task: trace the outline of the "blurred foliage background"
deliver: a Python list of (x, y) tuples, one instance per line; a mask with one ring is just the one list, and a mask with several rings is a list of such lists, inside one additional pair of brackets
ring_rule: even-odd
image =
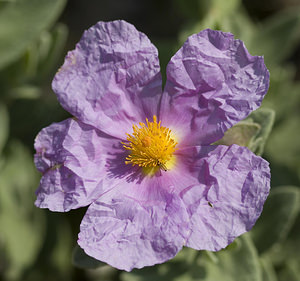
[[(270, 281), (300, 281), (300, 132), (300, 0), (292, 0), (106, 0), (0, 0), (0, 280), (48, 281), (71, 280), (111, 280), (136, 281), (140, 280), (225, 281), (237, 280)], [(272, 179), (272, 189), (261, 217), (253, 229), (220, 252), (195, 251), (185, 248), (172, 260), (164, 264), (127, 273), (112, 268), (86, 256), (76, 245), (80, 222), (85, 212), (84, 208), (64, 214), (37, 209), (33, 203), (40, 176), (33, 166), (33, 141), (40, 129), (69, 116), (60, 106), (51, 88), (51, 80), (66, 54), (79, 40), (83, 31), (100, 20), (124, 19), (132, 23), (149, 37), (159, 50), (162, 71), (164, 75), (167, 62), (188, 36), (205, 28), (218, 29), (231, 32), (238, 38), (243, 40), (252, 55), (263, 55), (271, 76), (270, 89), (261, 108), (229, 131), (219, 143), (227, 144), (234, 143), (247, 146), (258, 155), (262, 155), (271, 163)]]

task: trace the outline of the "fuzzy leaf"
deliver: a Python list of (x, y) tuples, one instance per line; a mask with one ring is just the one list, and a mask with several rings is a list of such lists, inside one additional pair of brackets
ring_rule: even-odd
[[(214, 281), (218, 280), (227, 281), (240, 280), (240, 277), (243, 276), (243, 281), (261, 281), (261, 270), (258, 257), (253, 243), (248, 235), (244, 235), (237, 239), (236, 239), (234, 243), (225, 249), (215, 253), (204, 251), (199, 252), (191, 249), (186, 249), (171, 261), (164, 264), (139, 270), (135, 270), (130, 273), (122, 273), (121, 278), (122, 281), (153, 281), (151, 280), (162, 281), (168, 280), (177, 281), (193, 281), (197, 280), (210, 281)], [(181, 258), (185, 256), (185, 261)]]
[(260, 129), (253, 139), (251, 139), (248, 147), (251, 150), (256, 154), (258, 155), (262, 155), (263, 153), (265, 144), (269, 136), (273, 126), (275, 118), (275, 113), (273, 110), (265, 108), (261, 108), (251, 113), (248, 118), (247, 117), (245, 121), (252, 122), (260, 125)]
[(271, 191), (271, 193), (266, 202), (261, 216), (257, 222), (255, 226), (251, 232), (252, 237), (259, 252), (261, 253), (265, 252), (271, 248), (272, 246), (281, 241), (286, 237), (292, 226), (299, 212), (300, 204), (300, 193), (298, 187), (288, 186), (281, 186)]
[[(278, 267), (282, 267), (284, 264), (288, 264), (290, 259), (291, 260), (298, 260), (299, 265), (300, 263), (300, 226), (299, 228), (300, 222), (300, 214), (299, 212), (297, 218), (294, 223), (292, 228), (284, 242), (278, 244), (273, 247), (266, 253), (267, 257), (271, 260), (274, 265)], [(299, 192), (300, 192), (299, 186), (298, 188)]]
[(223, 26), (223, 22), (229, 18), (236, 15), (236, 11), (241, 1), (239, 0), (229, 0), (225, 1), (221, 0), (208, 0), (196, 1), (193, 6), (191, 5), (185, 5), (182, 3), (189, 3), (188, 1), (178, 0), (184, 8), (183, 10), (189, 10), (189, 14), (194, 13), (195, 15), (195, 11), (198, 11), (198, 17), (196, 16), (197, 21), (200, 17), (201, 20), (193, 23), (186, 27), (180, 34), (180, 40), (182, 44), (185, 41), (187, 37), (195, 33), (197, 33), (206, 28), (219, 29)]
[(50, 34), (49, 32), (45, 33), (43, 38), (41, 38), (41, 44), (39, 49), (40, 55), (38, 70), (38, 75), (46, 77), (49, 73), (56, 65), (61, 56), (67, 39), (68, 31), (67, 27), (63, 24), (57, 24), (52, 32)]
[[(291, 55), (297, 46), (300, 40), (300, 11), (299, 7), (294, 7), (274, 15), (266, 20), (262, 25), (260, 29), (255, 32), (253, 37), (251, 41), (252, 42), (251, 46), (248, 46), (250, 51), (255, 54), (264, 55), (266, 63), (268, 66), (275, 63), (280, 63), (290, 55)], [(284, 49), (282, 45), (284, 41)]]
[(207, 259), (199, 260), (200, 265), (203, 265), (205, 269), (206, 275), (202, 280), (208, 281), (212, 281), (219, 280), (226, 281), (239, 280), (242, 275), (243, 277), (243, 281), (260, 281), (262, 276), (261, 270), (257, 253), (253, 243), (250, 237), (246, 234), (237, 239), (236, 243), (233, 247), (214, 253), (218, 261), (216, 262)]
[(9, 265), (6, 272), (8, 279), (20, 280), (17, 278), (21, 272), (32, 264), (36, 258), (41, 246), (44, 236), (44, 218), (42, 210), (38, 210), (33, 204), (34, 200), (34, 189), (38, 184), (37, 175), (29, 153), (19, 142), (10, 142), (8, 149), (8, 156), (0, 173), (0, 222), (1, 228), (0, 241)]
[(281, 269), (278, 275), (278, 277), (279, 281), (300, 281), (300, 273), (299, 260), (290, 260), (289, 263), (287, 263), (285, 267)]
[(262, 269), (262, 273), (263, 279), (261, 280), (266, 281), (277, 281), (277, 278), (276, 273), (271, 261), (266, 257), (262, 258), (261, 257), (260, 261)]
[(300, 113), (291, 115), (275, 127), (271, 134), (270, 140), (266, 149), (266, 152), (268, 156), (272, 161), (282, 165), (285, 165), (294, 170), (297, 169), (300, 171), (300, 145), (299, 147), (300, 140), (299, 127), (300, 117)]
[(300, 99), (300, 94), (299, 96), (300, 89), (300, 85), (299, 81), (295, 81), (296, 77), (296, 68), (292, 65), (287, 65), (289, 66), (272, 68), (271, 72), (270, 81), (270, 87), (268, 93), (265, 97), (262, 103), (263, 107), (273, 109), (276, 113), (276, 118), (278, 122), (289, 117), (298, 111)]
[(259, 124), (248, 122), (240, 122), (225, 132), (224, 137), (220, 140), (215, 143), (215, 144), (222, 145), (226, 145), (237, 144), (241, 146), (249, 146), (249, 145), (251, 141), (257, 134), (261, 129), (261, 127)]
[(225, 132), (224, 137), (220, 140), (214, 143), (218, 145), (226, 145), (237, 144), (241, 146), (245, 146), (258, 155), (262, 155), (264, 148), (266, 142), (271, 131), (274, 121), (275, 117), (275, 113), (272, 109), (261, 108), (251, 113), (245, 120), (240, 122)]
[(227, 16), (223, 21), (221, 26), (224, 31), (233, 33), (235, 37), (235, 38), (240, 39), (244, 42), (247, 47), (250, 46), (252, 40), (253, 34), (257, 31), (257, 27), (255, 25), (252, 21), (245, 9), (244, 10), (242, 6), (240, 6), (234, 11), (234, 16), (232, 16), (232, 13)]
[(0, 12), (0, 69), (1, 69), (22, 55), (25, 50), (33, 40), (37, 39), (42, 31), (48, 28), (58, 17), (62, 11), (66, 3), (66, 0), (21, 0), (12, 2), (6, 4), (4, 8)]

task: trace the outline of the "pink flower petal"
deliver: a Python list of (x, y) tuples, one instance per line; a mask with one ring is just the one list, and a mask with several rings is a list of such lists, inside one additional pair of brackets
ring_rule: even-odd
[(190, 218), (190, 227), (191, 233), (187, 241), (186, 246), (200, 250), (209, 250), (216, 251), (227, 246), (238, 236), (251, 229), (262, 212), (263, 205), (268, 195), (270, 187), (270, 171), (267, 161), (255, 155), (245, 147), (240, 147), (236, 145), (228, 146), (215, 146), (199, 147), (197, 154), (195, 149), (190, 148), (186, 150), (186, 155), (190, 155), (190, 169), (191, 174), (198, 178), (199, 184), (187, 188), (181, 192), (181, 196), (186, 205)]
[[(174, 193), (168, 193), (160, 186), (156, 186), (155, 198), (147, 202), (138, 200), (132, 197), (126, 191), (126, 186), (120, 185), (119, 187), (105, 194), (90, 206), (81, 223), (78, 243), (88, 255), (123, 270), (129, 271), (135, 268), (139, 268), (156, 264), (161, 263), (174, 257), (182, 247), (188, 232), (187, 222), (188, 217), (181, 199)], [(154, 189), (150, 185), (152, 181), (147, 181), (148, 184), (139, 185), (138, 188), (143, 189)], [(130, 183), (132, 186), (136, 183)]]
[(269, 74), (262, 57), (251, 56), (248, 52), (242, 41), (234, 39), (232, 34), (207, 29), (197, 34), (190, 36), (183, 46), (172, 58), (167, 67), (167, 80), (160, 112), (160, 117), (164, 125), (173, 129), (181, 138), (181, 145), (193, 145), (210, 144), (221, 138), (226, 130), (239, 121), (243, 119), (260, 106), (262, 100), (268, 89), (269, 83)]
[(161, 93), (161, 77), (157, 50), (143, 33), (137, 31), (134, 26), (124, 21), (115, 21), (113, 22), (100, 22), (86, 31), (74, 50), (68, 53), (64, 63), (56, 75), (52, 83), (53, 89), (63, 107), (80, 120), (97, 128), (110, 135), (124, 139), (127, 133), (131, 131), (133, 124), (144, 121), (146, 117), (151, 118), (158, 110), (158, 103)]
[(113, 155), (120, 151), (120, 141), (107, 136), (90, 126), (72, 119), (68, 119), (59, 123), (54, 123), (48, 127), (44, 128), (37, 136), (35, 142), (36, 155), (35, 156), (35, 163), (39, 171), (43, 173), (39, 188), (36, 193), (37, 197), (35, 204), (39, 207), (44, 208), (48, 208), (53, 211), (66, 211), (88, 205), (98, 198), (103, 193), (110, 189), (113, 185), (108, 175), (108, 164), (112, 161)]

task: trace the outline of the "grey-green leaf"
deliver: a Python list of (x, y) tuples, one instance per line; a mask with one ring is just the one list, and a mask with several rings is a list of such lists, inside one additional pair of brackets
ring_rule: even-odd
[[(278, 267), (282, 267), (284, 264), (288, 264), (290, 259), (291, 260), (298, 260), (298, 264), (300, 264), (300, 214), (299, 212), (297, 218), (295, 221), (292, 228), (287, 237), (284, 241), (278, 244), (269, 251), (266, 254), (273, 264)], [(298, 188), (299, 192), (300, 192), (299, 186)]]
[(289, 260), (285, 267), (282, 268), (279, 272), (278, 277), (279, 281), (300, 281), (300, 271), (299, 260)]
[(285, 165), (292, 169), (300, 172), (300, 147), (299, 145), (300, 141), (299, 126), (300, 118), (300, 114), (292, 114), (275, 127), (271, 134), (270, 140), (266, 149), (266, 153), (272, 161), (280, 164)]
[(241, 146), (245, 146), (258, 155), (262, 155), (264, 148), (266, 142), (273, 126), (275, 117), (275, 113), (273, 110), (265, 108), (261, 108), (251, 113), (245, 120), (240, 122), (225, 132), (224, 137), (220, 140), (214, 143), (218, 145), (226, 145), (237, 144)]
[(66, 3), (66, 0), (21, 0), (8, 3), (0, 12), (0, 69), (1, 69), (17, 59), (22, 55), (31, 42), (38, 38), (41, 32), (53, 24), (62, 11)]
[(272, 190), (266, 202), (261, 216), (254, 227), (251, 232), (253, 239), (257, 248), (260, 253), (266, 252), (268, 250), (277, 243), (282, 241), (286, 237), (292, 226), (299, 212), (300, 204), (300, 193), (298, 188), (293, 186), (281, 186), (283, 187), (278, 187)]
[(275, 270), (272, 263), (268, 257), (264, 257), (260, 259), (260, 261), (262, 269), (262, 277), (263, 281), (277, 281), (277, 278)]
[(1, 229), (0, 242), (3, 246), (9, 266), (6, 271), (7, 277), (10, 279), (17, 280), (22, 271), (34, 262), (39, 252), (44, 236), (44, 228), (45, 224), (43, 212), (35, 207), (33, 203), (35, 198), (34, 191), (38, 185), (38, 179), (37, 174), (33, 165), (32, 157), (25, 147), (21, 143), (11, 141), (6, 154), (7, 158), (3, 167), (0, 172), (0, 221)]
[(203, 266), (207, 275), (202, 280), (209, 281), (213, 281), (220, 280), (225, 281), (240, 280), (241, 276), (243, 276), (243, 281), (260, 281), (262, 277), (261, 269), (257, 253), (253, 243), (249, 235), (246, 234), (235, 240), (236, 245), (220, 251), (215, 254), (218, 260), (217, 263), (209, 259), (199, 259), (199, 264)]
[(261, 281), (261, 268), (256, 250), (250, 237), (246, 234), (236, 239), (234, 243), (225, 249), (215, 253), (204, 251), (197, 251), (186, 248), (182, 250), (183, 252), (169, 262), (164, 264), (139, 270), (135, 270), (130, 273), (122, 273), (121, 280), (126, 281), (150, 281), (154, 280), (159, 281), (164, 281), (168, 280), (177, 281), (193, 281), (197, 280), (201, 281), (227, 281), (240, 280), (241, 276), (243, 277), (242, 281)]
[(268, 93), (265, 97), (262, 103), (264, 107), (274, 109), (276, 113), (277, 122), (288, 118), (296, 112), (298, 112), (300, 97), (299, 93), (300, 91), (300, 85), (299, 81), (296, 81), (296, 69), (293, 65), (289, 65), (284, 67), (274, 67), (269, 71), (271, 71), (270, 82), (270, 87)]
[(249, 146), (249, 145), (251, 141), (257, 134), (261, 129), (261, 127), (259, 124), (248, 122), (240, 122), (225, 132), (224, 137), (220, 140), (215, 143), (215, 144), (220, 145), (226, 145), (237, 144), (241, 146)]
[(280, 63), (290, 55), (295, 49), (297, 47), (300, 40), (300, 11), (299, 7), (294, 7), (287, 10), (279, 13), (267, 19), (255, 33), (251, 41), (252, 44), (249, 47), (252, 53), (255, 54), (264, 55), (265, 60), (268, 66), (269, 66), (275, 63)]
[[(186, 27), (180, 32), (179, 39), (182, 44), (187, 38), (189, 36), (195, 33), (197, 33), (206, 28), (217, 29), (221, 29), (225, 20), (229, 18), (236, 15), (237, 9), (240, 4), (241, 0), (226, 0), (228, 1), (220, 0), (203, 0), (198, 2), (198, 7), (192, 7), (193, 10), (198, 9), (198, 17), (199, 21), (193, 23)], [(182, 2), (188, 3), (188, 1), (177, 1)]]
[(253, 139), (251, 139), (248, 147), (251, 150), (256, 154), (258, 155), (262, 155), (264, 150), (264, 147), (272, 129), (274, 123), (275, 117), (275, 113), (272, 109), (264, 108), (259, 108), (259, 109), (251, 113), (248, 118), (247, 117), (245, 121), (252, 122), (260, 125), (260, 129)]
[(24, 84), (22, 86), (10, 89), (8, 93), (10, 98), (17, 99), (34, 99), (39, 98), (41, 93), (42, 89), (36, 86), (32, 85), (28, 85)]
[(43, 41), (45, 46), (43, 51), (40, 47), (40, 50), (39, 71), (38, 75), (46, 77), (49, 73), (56, 65), (61, 56), (63, 50), (67, 39), (68, 31), (66, 25), (62, 24), (57, 24), (51, 33), (45, 33)]

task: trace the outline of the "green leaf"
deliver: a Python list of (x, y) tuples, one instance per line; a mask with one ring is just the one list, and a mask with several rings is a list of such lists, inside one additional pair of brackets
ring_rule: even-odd
[(231, 14), (224, 18), (221, 26), (223, 31), (230, 32), (235, 35), (234, 36), (234, 37), (243, 41), (247, 47), (250, 46), (252, 39), (253, 35), (256, 31), (257, 29), (256, 25), (252, 21), (247, 12), (243, 7), (244, 6), (240, 6), (234, 11), (234, 16)]
[(19, 99), (35, 99), (40, 97), (42, 89), (33, 85), (26, 85), (26, 84), (19, 87), (14, 88), (10, 89), (8, 95), (9, 93), (10, 98)]
[(277, 281), (277, 278), (275, 270), (272, 263), (268, 257), (263, 257), (265, 258), (261, 258), (260, 261), (262, 269), (262, 280), (265, 281)]
[(7, 110), (4, 104), (0, 103), (0, 154), (7, 140), (9, 128), (9, 119)]
[(251, 150), (258, 155), (262, 155), (264, 148), (266, 142), (271, 131), (274, 121), (275, 117), (275, 113), (272, 109), (261, 108), (251, 113), (245, 120), (240, 122), (225, 132), (224, 137), (220, 140), (214, 143), (218, 145), (226, 145), (237, 144), (241, 146), (246, 146)]
[(300, 147), (299, 145), (300, 141), (299, 126), (300, 118), (300, 114), (294, 114), (289, 116), (279, 124), (274, 129), (271, 134), (268, 144), (266, 148), (266, 152), (271, 161), (287, 166), (294, 170), (300, 170)]
[(300, 260), (289, 260), (289, 261), (284, 268), (283, 268), (279, 271), (278, 278), (279, 281), (300, 281), (300, 268), (299, 264)]
[[(151, 281), (149, 280), (164, 281), (168, 280), (177, 281), (192, 281), (196, 280), (211, 281), (227, 281), (240, 280), (241, 275), (244, 281), (261, 281), (261, 270), (258, 257), (253, 243), (248, 235), (243, 235), (234, 242), (230, 247), (215, 253), (204, 251), (197, 251), (190, 249), (183, 249), (183, 253), (181, 253), (173, 260), (164, 264), (139, 270), (135, 270), (130, 273), (122, 273), (121, 280), (126, 281)], [(181, 258), (185, 255), (186, 259)]]
[[(276, 245), (269, 250), (265, 255), (271, 260), (274, 265), (278, 267), (282, 267), (285, 264), (289, 263), (290, 259), (294, 260), (298, 260), (298, 261), (300, 265), (300, 226), (299, 228), (300, 222), (300, 214), (299, 212), (297, 218), (294, 223), (292, 228), (287, 237), (284, 241)], [(300, 188), (298, 188), (298, 189), (300, 193)]]
[(181, 279), (178, 280), (184, 281), (188, 281), (192, 279), (187, 279), (188, 277), (185, 276), (184, 273), (191, 270), (184, 262), (171, 262), (173, 263), (168, 262), (163, 264), (150, 267), (146, 267), (142, 269), (136, 269), (129, 273), (125, 272), (121, 273), (121, 281), (154, 281), (152, 280), (159, 281), (173, 281), (177, 280), (176, 277)]
[(62, 11), (66, 3), (66, 0), (21, 0), (13, 2), (7, 3), (5, 7), (0, 12), (0, 70), (20, 57), (32, 41), (36, 40), (40, 35), (42, 31), (46, 29), (54, 23)]
[(292, 53), (297, 47), (300, 40), (300, 7), (294, 7), (287, 10), (280, 12), (269, 18), (262, 23), (261, 28), (257, 29), (251, 41), (251, 46), (248, 47), (254, 54), (263, 55), (268, 66), (281, 62), (285, 59), (292, 54)]
[[(74, 274), (81, 273), (73, 267), (71, 262), (72, 248), (73, 244), (77, 237), (77, 233), (72, 231), (70, 220), (70, 212), (66, 215), (58, 212), (51, 212), (48, 210), (40, 210), (46, 215), (47, 221), (44, 242), (41, 248), (38, 258), (24, 273), (18, 280), (31, 281), (36, 281), (45, 280), (49, 281), (53, 280), (62, 281), (69, 281), (74, 280)], [(78, 216), (80, 214), (80, 210), (75, 210), (72, 215)], [(80, 217), (78, 222), (77, 218), (78, 224), (80, 221)]]
[(292, 115), (298, 111), (300, 100), (300, 94), (299, 96), (300, 88), (300, 82), (295, 81), (296, 77), (296, 68), (291, 65), (283, 67), (273, 67), (271, 70), (270, 83), (270, 87), (268, 93), (265, 97), (262, 104), (266, 108), (270, 108), (276, 111), (276, 118), (279, 122), (284, 119)]
[(249, 145), (251, 141), (257, 134), (261, 129), (261, 127), (259, 124), (248, 122), (240, 122), (225, 132), (224, 137), (220, 140), (215, 143), (215, 144), (220, 145), (226, 145), (237, 144), (241, 146), (249, 146)]
[(271, 192), (266, 202), (261, 216), (254, 227), (251, 232), (253, 239), (257, 248), (260, 253), (266, 252), (268, 250), (273, 246), (280, 242), (286, 237), (292, 226), (299, 212), (300, 204), (300, 193), (298, 188), (293, 186), (282, 186), (271, 190)]
[(23, 270), (31, 265), (35, 260), (39, 252), (44, 236), (44, 227), (45, 223), (42, 211), (37, 209), (33, 204), (35, 198), (34, 191), (38, 185), (38, 180), (31, 156), (27, 150), (18, 142), (11, 142), (7, 150), (8, 154), (3, 168), (0, 172), (0, 219), (1, 231), (0, 242), (3, 246), (9, 266), (6, 273), (9, 279), (17, 279)]
[(56, 65), (61, 56), (64, 49), (67, 38), (68, 32), (66, 25), (62, 24), (58, 24), (51, 33), (45, 32), (43, 38), (42, 36), (39, 48), (40, 56), (38, 70), (38, 75), (40, 79), (46, 77), (53, 69)]
[[(294, 224), (285, 241), (277, 245), (269, 251), (267, 253), (268, 257), (276, 266), (278, 270), (278, 277), (280, 281), (284, 281), (286, 280), (290, 281), (300, 280), (300, 231), (300, 215), (298, 212), (298, 216)], [(298, 187), (299, 192), (300, 192), (300, 188)]]
[(57, 64), (61, 57), (67, 36), (67, 28), (62, 24), (58, 24), (51, 32), (43, 31), (38, 39), (31, 43), (22, 56), (15, 62), (6, 67), (0, 74), (0, 84), (2, 88), (1, 94), (6, 96), (5, 99), (16, 99), (20, 98), (25, 99), (34, 99), (39, 97), (42, 90), (39, 85), (43, 84), (51, 75), (52, 77), (58, 66)]
[(241, 276), (243, 277), (243, 281), (260, 281), (262, 276), (261, 270), (257, 253), (253, 243), (249, 235), (246, 234), (235, 240), (237, 244), (234, 247), (222, 250), (216, 253), (215, 254), (219, 262), (214, 262), (208, 259), (199, 259), (199, 264), (203, 266), (207, 275), (202, 280), (209, 281), (213, 281), (220, 280), (225, 281), (240, 280)]
[[(224, 21), (228, 18), (236, 15), (237, 8), (239, 7), (241, 0), (226, 0), (228, 1), (220, 0), (206, 0), (204, 1), (198, 1), (201, 5), (199, 4), (200, 8), (198, 9), (199, 11), (198, 21), (191, 23), (182, 30), (179, 37), (181, 43), (185, 42), (188, 36), (193, 35), (191, 34), (197, 33), (204, 29), (208, 28), (215, 29), (220, 29), (222, 26)], [(183, 2), (188, 2), (187, 0)], [(200, 16), (203, 15), (203, 18)]]
[(69, 271), (72, 266), (70, 261), (72, 252), (72, 233), (71, 226), (69, 222), (66, 218), (61, 217), (54, 221), (50, 222), (48, 226), (56, 228), (55, 233), (54, 231), (49, 235), (52, 240), (54, 235), (56, 240), (53, 246), (52, 251), (48, 251), (47, 254), (51, 254), (51, 258), (52, 262), (55, 266), (62, 274)]
[(108, 265), (87, 255), (82, 248), (80, 248), (77, 244), (73, 250), (72, 261), (72, 262), (74, 265), (80, 268), (87, 269), (93, 269), (101, 267), (106, 265)]
[(251, 139), (248, 147), (251, 150), (256, 154), (258, 155), (262, 155), (263, 153), (265, 144), (268, 139), (269, 136), (273, 126), (275, 118), (275, 113), (273, 110), (265, 108), (259, 108), (259, 109), (251, 113), (245, 120), (246, 121), (255, 123), (260, 125), (260, 129), (253, 139)]
[(241, 1), (239, 0), (229, 0), (225, 1), (221, 0), (211, 0), (210, 3), (210, 9), (208, 13), (207, 12), (206, 17), (203, 21), (204, 25), (206, 21), (209, 22), (215, 21), (217, 25), (222, 23), (223, 19), (228, 17), (232, 15), (237, 9)]

